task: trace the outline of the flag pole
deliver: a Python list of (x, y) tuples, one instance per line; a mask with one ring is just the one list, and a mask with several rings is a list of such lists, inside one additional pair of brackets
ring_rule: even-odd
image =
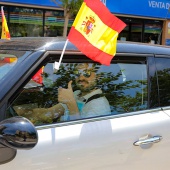
[(54, 65), (54, 71), (58, 71), (63, 57), (66, 47), (68, 43), (68, 38), (66, 41), (63, 49), (60, 57), (59, 62), (55, 62)]
[(3, 8), (4, 6), (1, 6), (1, 14), (3, 10)]

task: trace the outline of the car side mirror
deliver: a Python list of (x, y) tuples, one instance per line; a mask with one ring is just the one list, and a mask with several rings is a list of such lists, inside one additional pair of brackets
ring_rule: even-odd
[(30, 149), (34, 147), (37, 144), (38, 140), (38, 135), (37, 131), (32, 123), (27, 119), (23, 117), (17, 116), (18, 117), (14, 117), (7, 119), (6, 119), (0, 122), (0, 144), (2, 144), (7, 147), (14, 149)]

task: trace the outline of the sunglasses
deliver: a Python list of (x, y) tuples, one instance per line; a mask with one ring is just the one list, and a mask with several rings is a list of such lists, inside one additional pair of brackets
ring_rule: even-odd
[(82, 75), (87, 78), (89, 78), (91, 76), (91, 72), (93, 71), (87, 70), (75, 70), (74, 73), (78, 78), (81, 74)]

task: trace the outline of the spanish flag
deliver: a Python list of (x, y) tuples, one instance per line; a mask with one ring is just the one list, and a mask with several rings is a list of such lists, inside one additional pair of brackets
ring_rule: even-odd
[(16, 57), (12, 58), (14, 57), (7, 57), (3, 59), (2, 62), (7, 63), (13, 63), (17, 61), (17, 58)]
[(33, 81), (37, 83), (42, 85), (43, 84), (43, 80), (42, 73), (43, 75), (44, 65), (41, 69), (40, 67), (40, 71), (39, 69), (38, 71), (32, 78)]
[(110, 12), (104, 4), (99, 0), (84, 0), (84, 1), (75, 19), (68, 36), (68, 40), (74, 44), (78, 49), (88, 57), (95, 61), (105, 65), (110, 65), (110, 63), (112, 59), (116, 53), (116, 47), (118, 34), (125, 28), (126, 24), (112, 14)]
[(1, 39), (6, 39), (10, 40), (10, 35), (7, 24), (6, 19), (4, 13), (3, 6), (1, 6), (2, 22), (2, 30)]

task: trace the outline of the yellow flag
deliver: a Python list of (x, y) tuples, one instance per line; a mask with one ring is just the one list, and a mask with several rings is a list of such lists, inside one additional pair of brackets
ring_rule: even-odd
[(10, 35), (7, 24), (3, 9), (3, 5), (1, 8), (2, 20), (2, 30), (1, 39), (6, 39), (10, 40)]

